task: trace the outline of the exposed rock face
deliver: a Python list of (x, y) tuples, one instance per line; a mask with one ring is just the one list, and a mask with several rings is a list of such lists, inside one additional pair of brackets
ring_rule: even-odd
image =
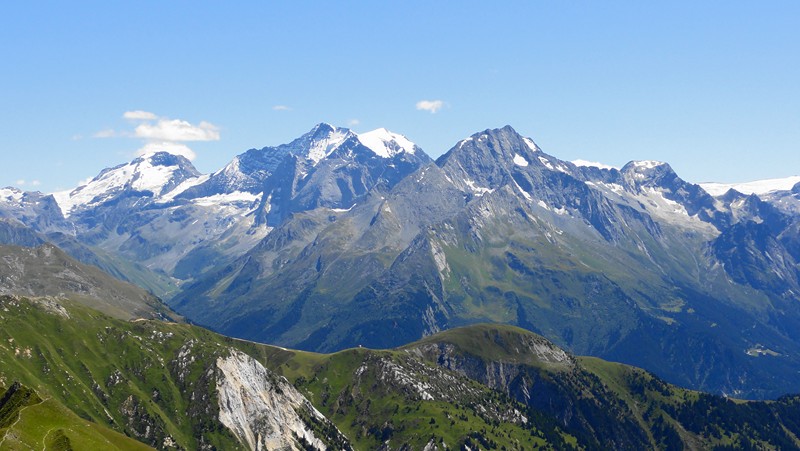
[[(559, 347), (539, 336), (522, 334), (514, 336), (515, 342), (504, 344), (503, 352), (508, 354), (504, 357), (497, 356), (493, 359), (488, 359), (471, 354), (468, 350), (446, 341), (421, 344), (409, 348), (410, 353), (449, 370), (455, 371), (492, 388), (507, 392), (520, 401), (529, 404), (531, 399), (530, 388), (531, 381), (528, 374), (530, 366), (538, 366), (565, 371), (573, 371), (576, 366), (575, 358)], [(495, 343), (502, 343), (503, 338), (495, 334)]]
[[(454, 341), (449, 341), (447, 333), (438, 336), (436, 340), (408, 346), (407, 351), (429, 362), (461, 374), (482, 384), (507, 394), (512, 398), (536, 410), (555, 417), (561, 426), (583, 433), (602, 435), (606, 433), (609, 440), (598, 444), (601, 449), (639, 449), (648, 439), (637, 423), (629, 419), (632, 414), (628, 406), (621, 402), (613, 392), (594, 375), (586, 371), (572, 355), (542, 337), (527, 333), (511, 333), (490, 328), (473, 337), (480, 336), (485, 349), (481, 350), (469, 349), (457, 343), (464, 338), (456, 336)], [(593, 393), (583, 397), (582, 393)]]
[(230, 356), (217, 358), (216, 365), (218, 369), (217, 388), (220, 409), (219, 418), (220, 422), (231, 430), (239, 440), (253, 450), (298, 450), (310, 447), (314, 449), (324, 450), (328, 448), (325, 438), (318, 437), (314, 430), (320, 430), (320, 426), (329, 432), (334, 430), (338, 437), (333, 437), (337, 442), (346, 441), (339, 431), (304, 397), (284, 378), (276, 376), (251, 357), (239, 351), (231, 351)]

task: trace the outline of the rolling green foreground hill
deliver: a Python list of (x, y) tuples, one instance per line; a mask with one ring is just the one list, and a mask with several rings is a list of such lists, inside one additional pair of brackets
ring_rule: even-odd
[(84, 420), (52, 398), (42, 399), (32, 389), (15, 383), (0, 396), (0, 449), (39, 449), (39, 447), (50, 450), (89, 450), (96, 449), (147, 450), (153, 448), (102, 425)]
[[(206, 423), (206, 415), (213, 407), (213, 383), (206, 375), (207, 368), (213, 365), (222, 348), (219, 337), (198, 328), (166, 322), (142, 320), (134, 322), (121, 321), (70, 301), (5, 296), (0, 299), (0, 386), (9, 387), (15, 380), (35, 391), (40, 398), (51, 400), (54, 406), (67, 407), (75, 418), (106, 426), (155, 447), (175, 443), (186, 449), (196, 449), (202, 445), (198, 438), (227, 449), (238, 441), (220, 425)], [(68, 429), (65, 436), (74, 440)]]
[[(538, 335), (511, 326), (479, 325), (450, 330), (394, 350), (351, 349), (332, 354), (314, 354), (230, 339), (195, 326), (153, 320), (121, 321), (69, 300), (1, 296), (0, 301), (0, 449), (182, 449), (218, 449), (279, 448), (266, 440), (284, 433), (284, 449), (709, 449), (800, 449), (800, 398), (787, 397), (767, 402), (742, 402), (677, 388), (640, 369), (596, 359), (572, 356)], [(257, 418), (256, 422), (237, 422), (236, 418)], [(271, 409), (257, 410), (264, 399)], [(281, 420), (270, 430), (268, 423), (275, 418)]]

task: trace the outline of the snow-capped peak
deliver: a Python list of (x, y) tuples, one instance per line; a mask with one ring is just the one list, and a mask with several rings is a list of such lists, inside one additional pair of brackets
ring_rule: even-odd
[(17, 203), (21, 201), (24, 195), (24, 192), (16, 188), (12, 187), (8, 187), (0, 189), (0, 202), (6, 202)]
[(335, 127), (326, 123), (320, 123), (304, 136), (290, 144), (292, 153), (305, 156), (306, 159), (311, 161), (315, 165), (320, 161), (328, 156), (346, 140), (355, 134), (348, 129)]
[(390, 158), (401, 153), (415, 154), (417, 146), (404, 136), (390, 131), (384, 128), (379, 128), (369, 132), (358, 134), (358, 140), (377, 155), (384, 158)]
[(53, 193), (65, 217), (70, 215), (77, 207), (96, 205), (104, 202), (125, 191), (150, 192), (156, 197), (166, 193), (187, 178), (195, 177), (199, 174), (189, 162), (183, 157), (164, 152), (155, 152), (138, 157), (129, 163), (103, 170), (100, 174), (84, 184), (72, 190)]
[(651, 169), (667, 164), (663, 162), (654, 160), (639, 160), (635, 161), (632, 161), (627, 164), (633, 166), (631, 167), (646, 169)]
[(784, 178), (768, 179), (749, 182), (737, 183), (714, 183), (712, 182), (699, 184), (704, 190), (713, 196), (719, 196), (725, 194), (729, 189), (733, 189), (741, 193), (749, 195), (752, 194), (761, 195), (776, 191), (792, 190), (793, 186), (800, 182), (800, 176), (792, 176)]

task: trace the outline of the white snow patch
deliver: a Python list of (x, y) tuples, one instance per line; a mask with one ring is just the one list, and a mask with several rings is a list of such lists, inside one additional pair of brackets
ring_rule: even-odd
[(205, 182), (210, 178), (210, 174), (207, 174), (192, 178), (186, 180), (164, 195), (155, 202), (160, 203), (166, 203), (172, 201), (180, 194), (184, 192), (188, 189), (192, 187), (197, 186)]
[(312, 161), (316, 165), (320, 161), (329, 155), (349, 137), (353, 134), (346, 130), (335, 128), (329, 136), (324, 139), (313, 141), (308, 151), (307, 158)]
[(473, 192), (479, 196), (481, 196), (487, 193), (491, 193), (495, 190), (487, 188), (476, 186), (475, 182), (469, 179), (468, 178), (465, 182)]
[(551, 170), (556, 170), (554, 166), (545, 158), (541, 156), (538, 157), (538, 158), (541, 163), (542, 164), (547, 168)]
[(0, 200), (17, 203), (21, 201), (23, 197), (24, 192), (18, 189), (10, 187), (0, 189)]
[(792, 176), (784, 178), (769, 179), (738, 183), (718, 183), (712, 182), (699, 184), (704, 190), (713, 196), (719, 196), (724, 194), (730, 189), (734, 189), (739, 192), (747, 195), (752, 194), (760, 195), (770, 193), (775, 191), (790, 190), (795, 184), (800, 183), (800, 176)]
[(677, 214), (683, 216), (690, 217), (684, 206), (675, 201), (669, 199), (664, 196), (662, 192), (654, 188), (644, 188), (644, 196), (637, 196), (642, 202), (645, 205), (652, 208), (651, 211), (656, 210), (663, 216), (664, 213), (671, 214)]
[(581, 159), (576, 160), (570, 161), (575, 165), (581, 167), (594, 167), (602, 169), (619, 169), (619, 168), (609, 165), (597, 162), (594, 162)]
[(523, 140), (529, 148), (532, 151), (536, 152), (540, 151), (540, 150), (536, 144), (529, 138), (523, 138)]
[(653, 160), (641, 160), (639, 161), (634, 161), (630, 162), (637, 168), (641, 168), (650, 169), (666, 164), (664, 162)]
[(594, 187), (598, 189), (606, 192), (610, 191), (617, 194), (617, 195), (621, 195), (625, 192), (625, 188), (621, 185), (614, 183), (595, 182), (589, 181), (584, 182), (589, 186)]
[(253, 194), (248, 192), (236, 191), (231, 193), (215, 194), (215, 195), (194, 199), (193, 203), (200, 206), (209, 206), (246, 203), (251, 204), (255, 202), (259, 199), (259, 195)]
[(158, 165), (154, 166), (149, 158), (145, 158), (142, 162), (138, 164), (135, 170), (138, 176), (134, 178), (131, 184), (132, 188), (138, 191), (152, 191), (155, 195), (159, 195), (172, 176), (178, 166), (168, 166)]
[(514, 163), (519, 166), (524, 167), (528, 167), (529, 163), (524, 157), (518, 154), (515, 154), (513, 160)]
[(616, 193), (620, 194), (624, 192), (625, 190), (623, 186), (619, 184), (613, 183), (604, 184), (609, 188), (609, 189)]
[(531, 196), (529, 193), (522, 189), (522, 187), (512, 178), (512, 180), (515, 186), (522, 194), (527, 200), (531, 200)]
[(384, 128), (380, 128), (375, 130), (357, 135), (359, 141), (382, 158), (390, 158), (401, 153), (415, 154), (416, 145), (404, 136), (390, 131)]
[(357, 204), (353, 204), (352, 206), (346, 209), (337, 208), (333, 208), (331, 209), (333, 212), (342, 213), (351, 211)]

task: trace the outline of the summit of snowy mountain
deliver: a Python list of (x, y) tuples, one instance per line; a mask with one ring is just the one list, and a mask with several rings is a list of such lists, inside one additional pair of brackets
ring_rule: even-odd
[(637, 160), (629, 162), (620, 169), (621, 173), (626, 180), (633, 185), (655, 185), (660, 184), (665, 177), (677, 177), (670, 165), (664, 162), (652, 160)]
[(153, 152), (139, 157), (128, 163), (104, 170), (90, 181), (70, 191), (65, 191), (53, 193), (64, 215), (68, 216), (79, 209), (99, 205), (115, 198), (124, 193), (138, 193), (146, 197), (157, 197), (165, 194), (188, 179), (195, 178), (201, 175), (185, 157), (165, 152)]
[(292, 154), (306, 159), (310, 161), (315, 165), (328, 156), (340, 146), (347, 139), (356, 136), (350, 129), (336, 127), (326, 123), (320, 123), (309, 132), (297, 139), (286, 145), (280, 146), (278, 148), (287, 150)]
[(21, 201), (25, 192), (13, 187), (7, 187), (0, 189), (0, 202), (10, 202), (17, 203)]
[(643, 172), (668, 165), (667, 163), (655, 160), (635, 160), (629, 162), (624, 166), (622, 170), (628, 172)]
[(403, 153), (415, 154), (419, 147), (404, 136), (390, 131), (384, 128), (379, 128), (369, 132), (358, 134), (358, 140), (377, 155), (384, 158), (390, 158), (398, 154)]
[[(313, 180), (326, 186), (331, 184), (319, 178), (332, 177), (332, 172), (341, 171), (347, 166), (353, 164), (380, 167), (392, 164), (403, 164), (402, 174), (406, 175), (418, 166), (430, 160), (419, 147), (402, 135), (381, 128), (367, 133), (357, 134), (346, 128), (338, 127), (325, 123), (319, 123), (308, 132), (286, 144), (251, 149), (237, 156), (226, 166), (193, 186), (189, 186), (175, 197), (180, 198), (202, 197), (224, 193), (240, 192), (258, 193), (268, 190), (277, 189), (278, 185), (289, 192), (301, 189)], [(396, 158), (409, 161), (391, 163)], [(368, 164), (365, 160), (376, 160)], [(304, 180), (302, 187), (297, 185)]]
[(560, 160), (544, 153), (531, 139), (520, 135), (510, 125), (499, 129), (489, 129), (475, 134), (459, 142), (449, 151), (437, 160), (437, 165), (443, 168), (453, 182), (465, 191), (479, 194), (491, 191), (507, 184), (512, 184), (525, 172), (553, 171), (558, 172), (568, 172), (569, 168)]
[(792, 189), (796, 184), (800, 183), (800, 176), (789, 176), (791, 177), (760, 180), (740, 183), (718, 183), (714, 182), (700, 183), (701, 187), (713, 196), (720, 196), (732, 189), (743, 194), (751, 194), (762, 195), (777, 191), (787, 191)]
[(403, 135), (392, 132), (383, 127), (368, 132), (357, 134), (346, 128), (336, 127), (326, 123), (320, 123), (309, 132), (288, 144), (278, 147), (278, 148), (309, 161), (313, 165), (317, 165), (320, 161), (331, 156), (341, 147), (352, 147), (354, 137), (361, 144), (370, 150), (376, 155), (383, 158), (391, 158), (401, 153), (416, 154), (419, 147)]

